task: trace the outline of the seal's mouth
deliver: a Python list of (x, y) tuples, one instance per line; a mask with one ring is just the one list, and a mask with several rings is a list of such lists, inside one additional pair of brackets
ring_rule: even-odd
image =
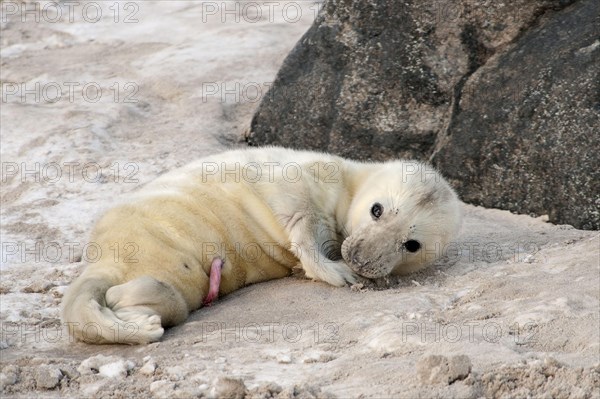
[(368, 278), (380, 278), (388, 275), (391, 270), (390, 270), (382, 264), (383, 254), (374, 254), (364, 257), (364, 254), (361, 250), (360, 244), (363, 240), (359, 240), (355, 243), (351, 242), (354, 241), (349, 237), (342, 243), (342, 257), (347, 264), (353, 271), (362, 276)]

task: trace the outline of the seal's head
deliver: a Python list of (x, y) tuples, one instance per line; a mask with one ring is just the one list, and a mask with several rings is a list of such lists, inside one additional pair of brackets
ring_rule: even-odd
[(360, 185), (351, 203), (346, 228), (348, 235), (342, 246), (342, 255), (346, 263), (358, 274), (368, 278), (379, 278), (392, 274), (405, 274), (419, 270), (432, 261), (440, 257), (448, 244), (458, 233), (461, 222), (460, 202), (456, 194), (449, 185), (433, 167), (414, 161), (394, 161), (386, 164)]

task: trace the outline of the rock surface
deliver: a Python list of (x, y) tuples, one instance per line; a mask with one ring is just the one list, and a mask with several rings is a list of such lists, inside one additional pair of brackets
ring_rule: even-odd
[(53, 389), (59, 385), (63, 375), (59, 368), (47, 365), (39, 367), (36, 371), (35, 375), (36, 387), (43, 389)]
[(380, 0), (373, 2), (326, 2), (319, 17), (285, 60), (271, 89), (254, 116), (247, 139), (250, 145), (274, 144), (331, 151), (350, 158), (380, 160), (396, 157), (430, 160), (451, 178), (455, 186), (466, 201), (523, 213), (548, 214), (551, 221), (588, 229), (600, 228), (600, 215), (593, 210), (598, 208), (598, 131), (600, 127), (598, 96), (599, 47), (595, 19), (598, 14), (598, 3), (593, 0), (570, 1), (460, 2), (396, 2)]
[(214, 385), (213, 393), (213, 397), (218, 398), (243, 399), (246, 394), (246, 388), (244, 383), (241, 379), (226, 377), (221, 377), (217, 379)]
[(447, 141), (433, 158), (433, 162), (449, 177), (464, 201), (488, 207), (495, 207), (523, 213), (547, 214), (552, 222), (571, 224), (583, 229), (600, 229), (600, 88), (600, 43), (598, 32), (599, 3), (593, 0), (580, 2), (558, 13), (522, 36), (512, 49), (489, 60), (487, 64), (476, 72), (465, 86), (458, 110), (450, 121), (452, 127), (441, 141)]
[(448, 385), (460, 380), (466, 379), (471, 370), (472, 365), (468, 356), (462, 355), (453, 356), (449, 358), (441, 355), (429, 355), (422, 358), (417, 364), (417, 374), (422, 382), (426, 384), (444, 384)]

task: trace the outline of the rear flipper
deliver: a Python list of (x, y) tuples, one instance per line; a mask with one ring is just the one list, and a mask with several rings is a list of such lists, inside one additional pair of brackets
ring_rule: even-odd
[(106, 303), (108, 307), (112, 309), (115, 314), (119, 319), (135, 324), (139, 321), (148, 319), (148, 317), (158, 316), (158, 323), (165, 327), (173, 326), (181, 323), (187, 318), (189, 311), (184, 299), (182, 295), (169, 284), (155, 279), (149, 276), (143, 276), (123, 284), (114, 286), (108, 289), (106, 293)]
[(84, 273), (69, 287), (62, 301), (62, 318), (70, 334), (77, 339), (90, 343), (103, 344), (110, 343), (143, 344), (159, 340), (164, 331), (162, 324), (169, 325), (183, 321), (187, 316), (187, 307), (181, 295), (171, 286), (146, 276), (113, 287), (118, 278), (90, 273)]

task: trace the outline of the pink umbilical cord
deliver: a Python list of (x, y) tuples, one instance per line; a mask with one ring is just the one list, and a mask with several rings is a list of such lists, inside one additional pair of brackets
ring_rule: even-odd
[(212, 260), (209, 279), (209, 290), (207, 295), (203, 302), (203, 306), (211, 306), (213, 301), (217, 299), (218, 297), (219, 290), (221, 278), (221, 274), (223, 265), (223, 261), (220, 257), (216, 257)]

